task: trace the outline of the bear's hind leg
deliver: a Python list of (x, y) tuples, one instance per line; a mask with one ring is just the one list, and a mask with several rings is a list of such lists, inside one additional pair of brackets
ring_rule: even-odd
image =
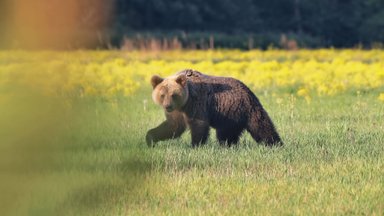
[(229, 147), (233, 144), (236, 144), (239, 140), (242, 130), (237, 130), (234, 128), (230, 130), (228, 129), (225, 130), (221, 129), (217, 129), (216, 132), (217, 138), (221, 146), (222, 145), (228, 145)]
[(283, 144), (272, 122), (267, 113), (263, 110), (256, 110), (252, 113), (251, 113), (247, 128), (248, 131), (256, 142), (262, 142), (268, 146), (272, 146), (281, 145)]

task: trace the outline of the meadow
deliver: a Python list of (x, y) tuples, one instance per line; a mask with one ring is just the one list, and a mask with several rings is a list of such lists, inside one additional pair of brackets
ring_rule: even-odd
[[(324, 49), (315, 50), (283, 51), (279, 50), (257, 51), (220, 50), (216, 51), (167, 51), (157, 52), (87, 51), (58, 52), (0, 51), (0, 211), (8, 215), (246, 215), (341, 215), (384, 215), (384, 50), (342, 50)], [(192, 68), (211, 75), (235, 77), (247, 84), (258, 97), (274, 122), (285, 144), (278, 148), (269, 148), (255, 143), (248, 133), (244, 133), (238, 145), (230, 148), (222, 147), (217, 143), (213, 129), (208, 144), (198, 148), (191, 148), (189, 131), (179, 139), (161, 142), (153, 148), (147, 146), (144, 138), (147, 130), (156, 126), (164, 120), (164, 112), (151, 101), (150, 77), (155, 74), (167, 76), (185, 68)]]

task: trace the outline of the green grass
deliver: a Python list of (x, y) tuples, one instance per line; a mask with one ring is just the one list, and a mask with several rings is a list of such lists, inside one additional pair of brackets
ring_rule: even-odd
[[(109, 101), (98, 98), (79, 99), (68, 107), (62, 108), (62, 101), (35, 100), (27, 106), (29, 111), (8, 108), (8, 117), (0, 114), (3, 134), (9, 134), (5, 140), (20, 147), (10, 147), (3, 143), (0, 164), (0, 206), (7, 215), (199, 215), (278, 215), (327, 215), (331, 214), (384, 215), (384, 104), (377, 100), (376, 92), (365, 92), (358, 94), (351, 92), (329, 97), (314, 97), (309, 105), (305, 100), (281, 93), (273, 97), (262, 92), (255, 92), (273, 120), (285, 144), (282, 148), (269, 148), (256, 144), (247, 133), (243, 134), (238, 146), (227, 148), (218, 145), (213, 129), (208, 144), (197, 149), (190, 146), (190, 135), (188, 131), (179, 139), (161, 142), (154, 148), (147, 147), (144, 138), (147, 130), (158, 125), (164, 118), (162, 110), (151, 101), (150, 86), (134, 96)], [(13, 125), (28, 125), (24, 130), (34, 129), (35, 133), (16, 139), (20, 127), (9, 127), (8, 123), (12, 122), (12, 114), (19, 117)], [(32, 111), (36, 119), (20, 117), (20, 113)], [(25, 142), (36, 146), (25, 151)], [(48, 120), (36, 114), (49, 115)]]

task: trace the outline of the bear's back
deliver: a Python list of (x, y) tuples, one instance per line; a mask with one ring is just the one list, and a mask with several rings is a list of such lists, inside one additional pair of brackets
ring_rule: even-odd
[[(184, 73), (191, 84), (190, 92), (195, 104), (206, 104), (206, 109), (209, 113), (211, 123), (213, 127), (221, 127), (223, 123), (227, 124), (231, 122), (236, 125), (241, 126), (245, 124), (248, 118), (248, 114), (252, 112), (252, 110), (261, 106), (257, 98), (250, 90), (247, 86), (240, 81), (236, 79), (228, 77), (209, 76), (194, 70), (185, 70), (178, 73)], [(195, 107), (195, 109), (199, 109), (202, 107)]]
[(234, 97), (234, 99), (238, 100), (243, 99), (248, 99), (257, 100), (256, 96), (252, 93), (248, 87), (240, 81), (236, 79), (229, 77), (212, 76), (206, 75), (200, 72), (191, 69), (187, 69), (182, 71), (177, 74), (185, 74), (189, 82), (191, 82), (193, 86), (193, 90), (198, 90), (198, 93), (205, 94), (212, 94), (218, 97), (222, 97), (227, 100)]

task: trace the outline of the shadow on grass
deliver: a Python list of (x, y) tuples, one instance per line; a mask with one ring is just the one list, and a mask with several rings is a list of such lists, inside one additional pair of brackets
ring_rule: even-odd
[(116, 172), (111, 175), (113, 176), (106, 176), (103, 178), (94, 180), (90, 180), (87, 184), (69, 192), (67, 198), (60, 204), (56, 210), (56, 213), (64, 215), (112, 215), (121, 207), (130, 205), (130, 202), (135, 199), (137, 195), (146, 184), (145, 178), (150, 174), (151, 167), (149, 162), (132, 159), (128, 159), (112, 169), (116, 169)]

